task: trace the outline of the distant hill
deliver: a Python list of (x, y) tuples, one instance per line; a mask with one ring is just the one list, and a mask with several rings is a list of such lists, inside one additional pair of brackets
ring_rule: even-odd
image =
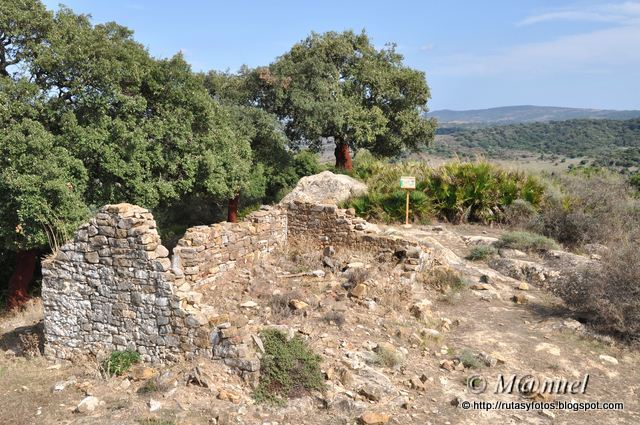
[(561, 121), (575, 119), (605, 119), (626, 120), (640, 117), (640, 110), (609, 110), (574, 108), (539, 106), (524, 105), (522, 106), (509, 106), (484, 109), (459, 111), (449, 110), (441, 110), (429, 112), (428, 116), (437, 118), (441, 126), (445, 127), (458, 126), (480, 126), (536, 122)]
[(444, 156), (464, 156), (469, 153), (496, 158), (517, 157), (519, 153), (526, 152), (543, 155), (552, 155), (573, 158), (586, 157), (592, 159), (594, 164), (608, 167), (627, 168), (640, 166), (640, 118), (628, 120), (591, 119), (578, 119), (548, 122), (536, 122), (487, 126), (467, 129), (451, 127), (449, 134), (439, 136), (433, 146), (427, 149), (428, 152)]

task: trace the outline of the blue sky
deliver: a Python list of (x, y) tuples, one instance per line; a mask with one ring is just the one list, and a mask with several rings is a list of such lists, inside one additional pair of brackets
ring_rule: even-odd
[[(134, 30), (136, 39), (147, 47), (153, 55), (165, 58), (181, 50), (195, 70), (236, 70), (243, 64), (254, 66), (267, 64), (312, 31), (366, 29), (376, 45), (395, 42), (408, 65), (425, 71), (432, 91), (430, 109), (465, 109), (524, 104), (619, 109), (640, 109), (640, 1), (532, 1), (528, 0), (492, 1), (375, 1), (303, 1), (205, 1), (183, 0), (179, 2), (160, 0), (65, 0), (65, 4), (77, 12), (91, 14), (95, 22), (115, 21)], [(57, 8), (58, 0), (44, 0), (49, 8)]]

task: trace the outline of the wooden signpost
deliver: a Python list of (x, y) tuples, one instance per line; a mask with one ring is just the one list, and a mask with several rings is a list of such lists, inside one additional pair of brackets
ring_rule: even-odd
[(409, 202), (410, 194), (411, 190), (415, 190), (416, 186), (416, 182), (415, 177), (411, 176), (401, 176), (400, 181), (400, 188), (406, 190), (406, 209), (405, 222), (405, 226), (409, 226)]

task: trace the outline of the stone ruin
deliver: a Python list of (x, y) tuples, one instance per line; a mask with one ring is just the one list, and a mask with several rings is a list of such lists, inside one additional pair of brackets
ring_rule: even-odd
[(292, 201), (276, 207), (265, 207), (251, 214), (241, 224), (223, 223), (189, 228), (173, 250), (173, 255), (162, 245), (152, 214), (146, 209), (130, 204), (107, 205), (76, 231), (74, 239), (64, 245), (43, 262), (42, 296), (44, 307), (45, 354), (51, 357), (69, 359), (91, 355), (97, 356), (116, 350), (136, 350), (146, 362), (169, 362), (197, 357), (216, 358), (250, 376), (257, 376), (260, 365), (252, 339), (238, 335), (224, 314), (202, 303), (203, 295), (199, 290), (205, 283), (225, 284), (219, 279), (239, 262), (258, 258), (293, 240), (303, 239), (310, 249), (331, 246), (354, 250), (394, 254), (401, 252), (402, 279), (413, 280), (415, 274), (433, 261), (430, 251), (413, 242), (384, 234), (351, 211), (339, 208), (335, 205)]

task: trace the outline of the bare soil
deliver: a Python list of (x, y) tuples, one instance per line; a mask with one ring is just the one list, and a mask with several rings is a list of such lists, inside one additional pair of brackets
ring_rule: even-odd
[[(445, 266), (458, 271), (467, 283), (466, 289), (444, 292), (418, 282), (413, 285), (400, 284), (391, 260), (380, 261), (375, 254), (338, 250), (334, 258), (338, 270), (325, 269), (325, 277), (288, 275), (322, 268), (322, 252), (307, 251), (303, 243), (239, 268), (211, 287), (201, 288), (208, 303), (225, 313), (247, 333), (255, 334), (266, 325), (279, 325), (304, 338), (323, 359), (322, 366), (327, 375), (326, 391), (291, 400), (283, 407), (255, 404), (251, 388), (230, 369), (216, 361), (200, 359), (175, 365), (148, 365), (156, 375), (163, 375), (163, 384), (150, 387), (150, 379), (135, 380), (134, 375), (106, 378), (101, 374), (98, 362), (64, 362), (49, 360), (28, 349), (33, 338), (19, 335), (40, 335), (41, 307), (37, 300), (21, 312), (0, 317), (0, 424), (355, 424), (363, 412), (387, 413), (392, 424), (567, 424), (571, 423), (640, 424), (640, 352), (594, 332), (574, 319), (561, 301), (541, 288), (516, 289), (521, 283), (491, 270), (483, 262), (472, 263), (463, 259), (469, 248), (461, 236), (499, 236), (501, 229), (476, 226), (423, 226), (411, 228), (387, 227), (385, 231), (404, 235), (445, 253), (453, 261)], [(552, 395), (534, 394), (494, 394), (499, 374), (555, 379), (580, 380), (589, 373), (589, 383), (585, 394)], [(508, 401), (528, 402), (533, 401), (624, 402), (624, 410), (563, 411), (559, 410), (463, 410), (464, 401)], [(339, 271), (354, 260), (368, 265), (364, 278), (370, 290), (363, 298), (348, 297), (347, 278)], [(186, 384), (185, 378), (196, 365), (208, 376), (209, 388)], [(473, 375), (483, 376), (489, 384), (485, 394), (472, 394), (465, 383)], [(386, 342), (395, 350), (397, 362), (382, 363), (373, 348)], [(102, 403), (91, 413), (74, 413), (79, 402), (88, 395), (96, 396)], [(423, 299), (431, 301), (431, 314), (419, 319), (410, 312), (411, 305)], [(310, 306), (297, 312), (288, 307), (291, 299), (299, 299)], [(456, 364), (460, 355), (476, 359), (469, 368)], [(490, 276), (488, 287), (470, 289), (484, 275)], [(258, 308), (240, 308), (241, 302), (256, 301)], [(524, 295), (527, 301), (520, 305), (512, 300), (513, 295)], [(238, 397), (224, 397), (225, 392)]]

